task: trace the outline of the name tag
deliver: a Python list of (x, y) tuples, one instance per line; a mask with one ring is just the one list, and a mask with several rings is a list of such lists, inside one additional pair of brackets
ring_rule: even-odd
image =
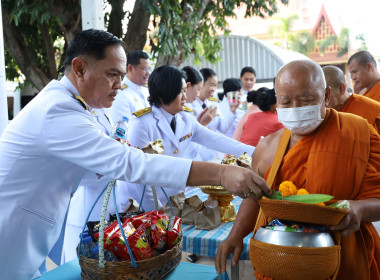
[(192, 133), (190, 133), (184, 136), (179, 139), (179, 142), (181, 142), (191, 137), (192, 135)]

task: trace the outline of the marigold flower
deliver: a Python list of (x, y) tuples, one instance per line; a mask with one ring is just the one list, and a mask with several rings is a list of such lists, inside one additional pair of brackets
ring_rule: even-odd
[(321, 203), (317, 203), (316, 205), (325, 206), (325, 203), (323, 202), (319, 202)]
[(287, 197), (288, 196), (297, 194), (297, 189), (295, 185), (290, 181), (285, 181), (280, 184), (279, 189), (280, 192), (283, 197)]
[(309, 193), (306, 189), (302, 188), (300, 189), (298, 189), (296, 194), (299, 195), (308, 195)]

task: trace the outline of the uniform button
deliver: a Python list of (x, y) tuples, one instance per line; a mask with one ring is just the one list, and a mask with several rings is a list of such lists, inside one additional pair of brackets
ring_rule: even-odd
[(97, 115), (97, 112), (96, 111), (92, 111), (92, 114)]
[(178, 152), (177, 148), (176, 150), (173, 151), (174, 154), (177, 154)]

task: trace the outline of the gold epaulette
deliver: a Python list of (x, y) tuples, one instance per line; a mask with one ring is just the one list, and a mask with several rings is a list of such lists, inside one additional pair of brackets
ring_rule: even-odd
[(184, 107), (184, 111), (189, 112), (193, 112), (194, 110), (190, 108), (185, 105)]
[(128, 86), (127, 84), (122, 84), (121, 86), (121, 90), (123, 90), (129, 87)]
[(139, 110), (133, 113), (133, 115), (137, 116), (135, 117), (140, 117), (152, 111), (152, 108), (150, 107), (146, 107), (146, 108)]
[(214, 97), (211, 97), (207, 100), (211, 101), (218, 102), (218, 99)]
[(89, 111), (89, 107), (88, 107), (86, 102), (85, 101), (81, 96), (77, 95), (75, 95), (75, 98), (81, 105), (85, 110)]

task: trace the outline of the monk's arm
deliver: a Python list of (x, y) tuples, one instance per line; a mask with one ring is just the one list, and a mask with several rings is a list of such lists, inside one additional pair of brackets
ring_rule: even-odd
[(365, 175), (361, 186), (360, 191), (354, 200), (349, 200), (350, 204), (350, 211), (337, 227), (331, 227), (332, 230), (341, 230), (343, 235), (349, 235), (353, 232), (359, 230), (362, 222), (371, 222), (380, 220), (380, 146), (380, 137), (371, 124), (369, 127), (370, 131), (370, 151)]
[(347, 236), (354, 232), (359, 230), (362, 222), (369, 222), (380, 221), (380, 199), (376, 198), (367, 198), (369, 199), (357, 200), (350, 200), (350, 211), (341, 222), (339, 225), (329, 228), (332, 230), (341, 231), (342, 235)]

